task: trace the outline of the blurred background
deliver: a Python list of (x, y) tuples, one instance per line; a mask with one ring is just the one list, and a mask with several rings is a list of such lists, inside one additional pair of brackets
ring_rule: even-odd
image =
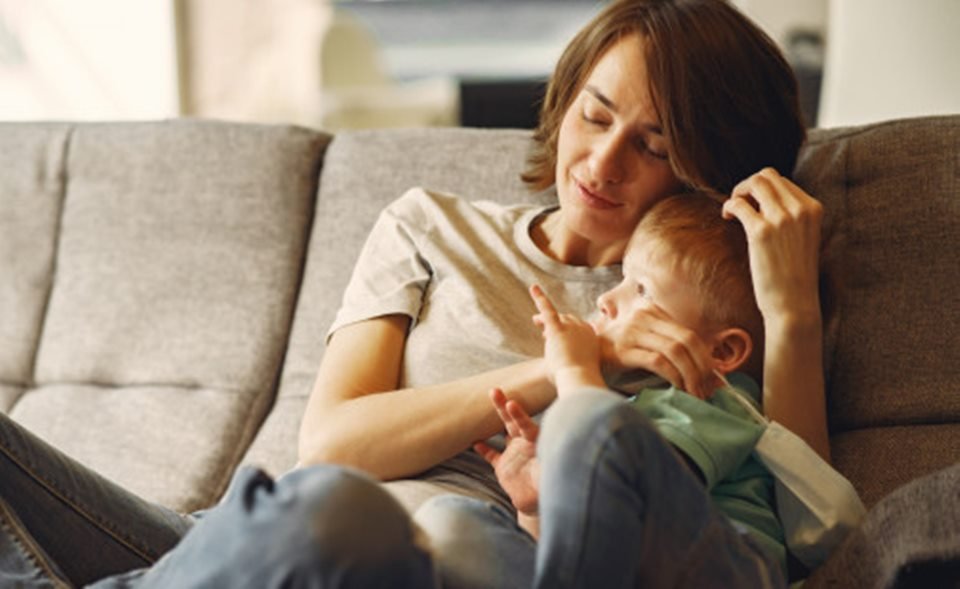
[[(331, 130), (392, 126), (455, 125), (482, 127), (532, 127), (545, 82), (568, 39), (605, 3), (589, 0), (0, 0), (0, 120), (138, 120), (188, 116), (264, 122), (285, 122)], [(777, 40), (798, 74), (804, 111), (810, 126), (839, 126), (907, 116), (960, 112), (960, 68), (954, 63), (960, 52), (960, 0), (734, 0), (735, 4)]]

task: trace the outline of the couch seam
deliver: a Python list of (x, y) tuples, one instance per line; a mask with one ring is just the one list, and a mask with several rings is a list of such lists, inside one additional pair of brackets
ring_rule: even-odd
[[(850, 140), (856, 133), (836, 138), (842, 139), (843, 159), (843, 194), (837, 217), (835, 233), (840, 236), (840, 251), (836, 255), (840, 276), (846, 276), (847, 261), (847, 244), (849, 237), (847, 233), (848, 206), (850, 182), (849, 168), (850, 152)], [(835, 380), (837, 375), (837, 351), (844, 327), (844, 313), (848, 291), (845, 282), (840, 282), (834, 303), (835, 338), (830, 357), (823, 360), (829, 363), (829, 368), (824, 366), (825, 376), (829, 374), (831, 382)], [(831, 425), (829, 399), (825, 398), (827, 414), (827, 428), (828, 442), (834, 433), (839, 433), (846, 430), (834, 431)], [(825, 397), (827, 396), (827, 388), (832, 388), (830, 382), (825, 382)]]
[(70, 178), (69, 169), (69, 162), (76, 125), (69, 125), (66, 130), (61, 151), (61, 164), (59, 174), (61, 182), (58, 201), (59, 205), (54, 232), (49, 284), (43, 306), (37, 331), (36, 346), (33, 353), (32, 364), (29, 373), (28, 382), (24, 384), (24, 388), (34, 388), (37, 383), (37, 366), (40, 350), (46, 327), (49, 308), (56, 282), (60, 255), (61, 237)]

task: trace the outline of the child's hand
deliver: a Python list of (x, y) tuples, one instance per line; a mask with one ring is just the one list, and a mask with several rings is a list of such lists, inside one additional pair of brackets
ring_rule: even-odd
[(507, 444), (503, 452), (499, 452), (483, 442), (474, 443), (474, 448), (483, 458), (493, 466), (499, 483), (506, 492), (519, 513), (528, 516), (535, 517), (538, 509), (539, 464), (536, 457), (536, 441), (539, 434), (539, 428), (518, 402), (507, 399), (501, 389), (493, 389), (490, 394), (494, 406), (506, 430), (508, 438)]
[(660, 309), (635, 309), (629, 317), (599, 326), (603, 367), (615, 374), (631, 370), (642, 369), (661, 376), (676, 387), (702, 399), (709, 398), (720, 384), (713, 371), (713, 363), (709, 346), (697, 333), (677, 323)]
[(558, 313), (549, 299), (538, 285), (532, 285), (530, 289), (530, 293), (539, 313), (533, 317), (533, 322), (541, 328), (545, 341), (544, 358), (559, 395), (586, 386), (605, 387), (600, 368), (600, 341), (592, 325), (574, 315)]

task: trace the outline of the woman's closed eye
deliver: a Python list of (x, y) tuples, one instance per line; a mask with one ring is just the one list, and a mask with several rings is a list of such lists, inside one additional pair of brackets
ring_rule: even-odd
[(655, 158), (662, 160), (669, 160), (669, 155), (665, 149), (652, 147), (650, 141), (640, 138), (636, 140), (637, 149), (650, 155)]
[(592, 125), (600, 127), (605, 127), (609, 126), (610, 122), (605, 118), (601, 115), (589, 112), (587, 110), (583, 110), (581, 113), (582, 120)]

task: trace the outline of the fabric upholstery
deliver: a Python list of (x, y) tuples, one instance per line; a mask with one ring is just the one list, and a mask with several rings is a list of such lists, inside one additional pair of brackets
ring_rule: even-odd
[[(960, 443), (949, 437), (936, 444), (932, 432), (958, 431), (943, 424), (960, 423), (960, 367), (955, 350), (960, 349), (960, 305), (956, 304), (960, 273), (956, 252), (960, 247), (960, 117), (933, 117), (875, 124), (863, 127), (814, 132), (799, 161), (796, 181), (823, 201), (828, 215), (825, 229), (828, 321), (827, 326), (828, 413), (839, 468), (849, 475), (869, 505), (893, 489), (895, 485), (960, 460)], [(898, 465), (895, 473), (884, 462)], [(867, 454), (881, 462), (863, 460)]]
[(49, 296), (36, 296), (45, 312), (39, 337), (9, 381), (27, 389), (9, 413), (28, 428), (110, 478), (152, 500), (184, 510), (196, 509), (216, 499), (272, 402), (300, 283), (304, 249), (312, 220), (316, 178), (327, 136), (291, 127), (251, 126), (185, 120), (159, 123), (77, 125), (69, 129), (66, 146), (46, 147), (47, 152), (66, 153), (59, 162), (15, 161), (26, 176), (63, 178), (63, 187), (50, 180), (49, 198), (61, 198), (49, 227), (38, 235), (53, 243), (53, 261), (36, 261), (38, 284), (50, 283)]
[(957, 540), (957, 531), (960, 527), (960, 463), (952, 467), (917, 479), (891, 493), (870, 511), (862, 526), (850, 534), (824, 566), (815, 571), (804, 585), (804, 589), (891, 588), (907, 589), (954, 588), (960, 586), (960, 544)]
[(44, 313), (52, 281), (59, 222), (65, 186), (64, 168), (65, 152), (71, 127), (54, 123), (6, 127), (0, 134), (0, 252), (0, 378), (0, 411), (8, 411), (31, 380), (35, 353), (43, 326)]

